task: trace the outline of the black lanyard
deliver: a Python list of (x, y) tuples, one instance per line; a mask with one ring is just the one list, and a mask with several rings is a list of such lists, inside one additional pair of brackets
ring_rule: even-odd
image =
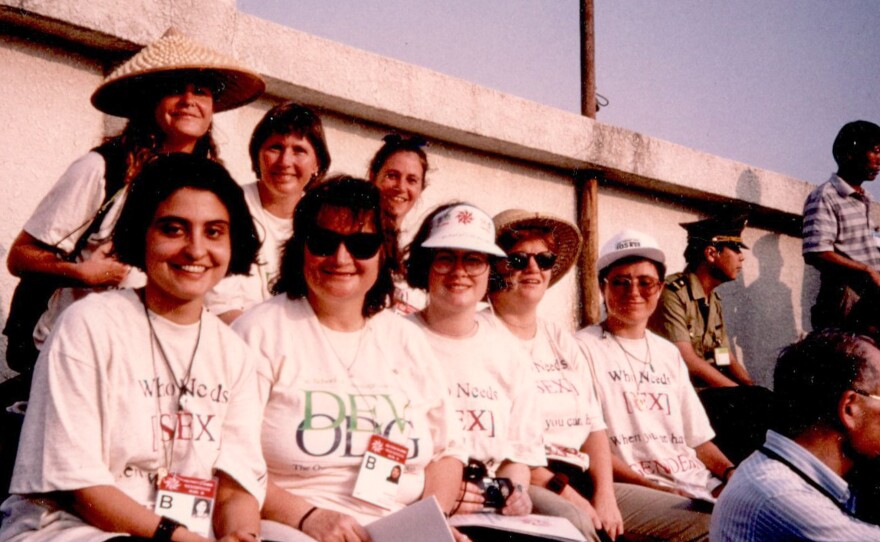
[(855, 517), (854, 513), (843, 504), (827, 489), (822, 486), (793, 464), (788, 460), (784, 458), (777, 453), (763, 446), (758, 450), (771, 460), (778, 461), (787, 467), (812, 487), (828, 498), (847, 515)]

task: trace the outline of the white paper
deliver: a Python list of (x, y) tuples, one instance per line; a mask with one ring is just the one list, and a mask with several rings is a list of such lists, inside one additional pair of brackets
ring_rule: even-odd
[(408, 506), (394, 513), (377, 520), (365, 526), (373, 542), (421, 542), (425, 541), (438, 542), (454, 542), (453, 538), (445, 518), (435, 497), (431, 496)]

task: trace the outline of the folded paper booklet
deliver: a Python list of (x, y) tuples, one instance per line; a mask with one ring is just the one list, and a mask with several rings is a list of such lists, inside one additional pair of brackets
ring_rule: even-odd
[(435, 498), (431, 496), (366, 525), (365, 527), (373, 542), (420, 542), (424, 541), (439, 542), (454, 542), (453, 538), (441, 509)]
[(468, 514), (456, 515), (449, 519), (449, 524), (456, 527), (482, 527), (535, 536), (550, 540), (557, 540), (563, 542), (587, 542), (583, 536), (571, 522), (564, 518), (540, 515), (512, 516), (506, 516), (495, 513), (479, 513), (477, 514)]

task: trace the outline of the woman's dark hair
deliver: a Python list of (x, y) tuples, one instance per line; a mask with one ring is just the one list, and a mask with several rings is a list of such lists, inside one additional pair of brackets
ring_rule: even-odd
[[(178, 79), (169, 80), (167, 84), (153, 89), (145, 99), (146, 106), (138, 110), (138, 114), (131, 117), (121, 133), (105, 139), (104, 144), (114, 145), (124, 155), (127, 167), (125, 181), (129, 182), (137, 176), (141, 168), (149, 160), (161, 153), (161, 148), (164, 142), (165, 135), (156, 121), (156, 108), (161, 99), (178, 91), (181, 84), (188, 83), (211, 88), (213, 95), (217, 94), (216, 81), (208, 77), (205, 81), (193, 80), (182, 81)], [(198, 157), (210, 159), (222, 164), (216, 144), (212, 136), (213, 122), (207, 132), (197, 141), (192, 154)]]
[(404, 250), (404, 267), (406, 274), (406, 279), (409, 286), (428, 291), (428, 278), (433, 257), (433, 249), (421, 247), (430, 235), (432, 223), (435, 217), (450, 208), (464, 203), (459, 201), (453, 201), (437, 207), (426, 216), (410, 244)]
[(132, 183), (112, 235), (114, 250), (118, 260), (145, 271), (146, 239), (148, 230), (160, 205), (179, 190), (186, 188), (208, 191), (216, 196), (226, 208), (230, 219), (231, 258), (227, 274), (248, 274), (251, 266), (256, 260), (260, 242), (242, 190), (223, 166), (214, 161), (183, 153), (176, 153), (158, 156), (146, 163)]
[(293, 102), (285, 102), (270, 109), (257, 124), (251, 137), (249, 145), (249, 153), (253, 170), (259, 179), (261, 175), (259, 164), (259, 152), (266, 140), (273, 135), (286, 135), (291, 134), (306, 139), (314, 149), (318, 164), (317, 179), (319, 180), (325, 176), (331, 164), (331, 157), (326, 141), (321, 119), (312, 109)]
[(633, 255), (616, 260), (599, 271), (598, 276), (598, 281), (600, 285), (605, 281), (612, 270), (616, 267), (644, 261), (653, 264), (657, 272), (659, 281), (663, 282), (665, 279), (666, 268), (665, 264), (637, 255)]
[(304, 272), (304, 264), (307, 238), (315, 227), (321, 210), (328, 207), (350, 210), (353, 220), (370, 220), (375, 230), (382, 238), (382, 246), (380, 250), (380, 267), (377, 281), (367, 293), (364, 302), (362, 313), (366, 318), (372, 316), (387, 307), (394, 290), (393, 273), (398, 267), (397, 233), (388, 221), (382, 218), (379, 190), (366, 180), (345, 175), (335, 175), (305, 192), (294, 211), (294, 234), (284, 245), (279, 276), (272, 289), (275, 294), (286, 293), (290, 299), (304, 298), (309, 291)]
[(369, 178), (371, 182), (376, 182), (379, 172), (388, 160), (395, 154), (399, 152), (414, 152), (418, 157), (423, 169), (422, 182), (422, 189), (426, 184), (426, 175), (429, 167), (427, 157), (424, 148), (428, 143), (422, 136), (412, 136), (408, 138), (404, 138), (398, 134), (390, 134), (383, 138), (384, 144), (376, 153), (370, 163), (369, 168)]

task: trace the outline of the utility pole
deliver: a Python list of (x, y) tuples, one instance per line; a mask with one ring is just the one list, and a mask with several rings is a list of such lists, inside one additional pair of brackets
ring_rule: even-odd
[[(578, 223), (584, 238), (584, 245), (580, 259), (581, 303), (582, 310), (581, 325), (589, 325), (598, 323), (600, 319), (600, 294), (597, 276), (596, 263), (598, 259), (598, 184), (600, 172), (596, 171), (576, 172), (575, 181), (578, 193)], [(596, 101), (594, 19), (594, 9), (593, 0), (581, 0), (580, 11), (581, 35), (581, 114), (594, 120), (597, 108)]]

